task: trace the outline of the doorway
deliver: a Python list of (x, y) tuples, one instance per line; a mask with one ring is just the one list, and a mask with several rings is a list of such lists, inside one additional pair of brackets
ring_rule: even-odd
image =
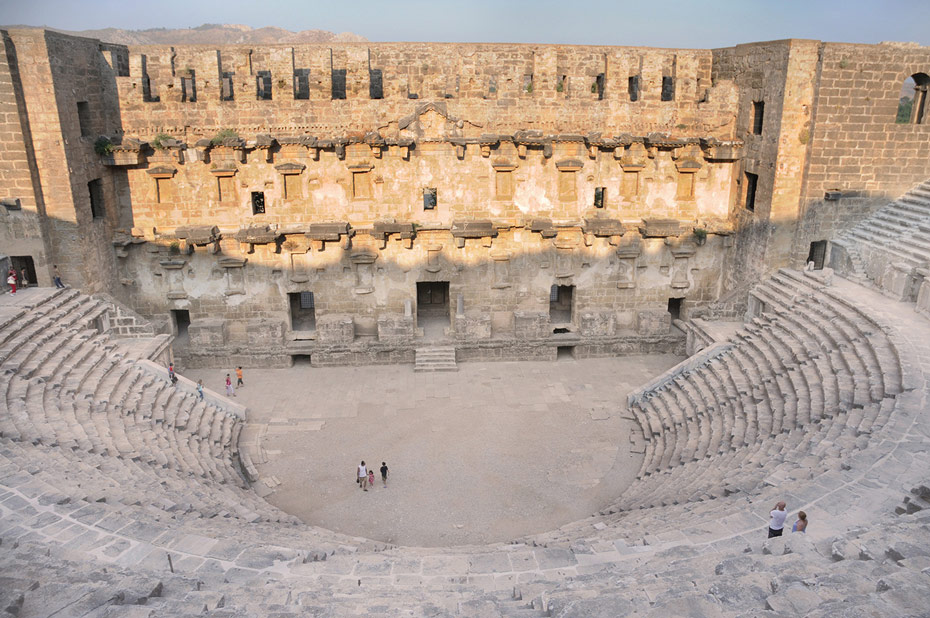
[(190, 317), (189, 310), (171, 310), (172, 321), (175, 328), (176, 337), (174, 343), (178, 345), (186, 345), (189, 339), (188, 330), (190, 323)]
[(35, 287), (37, 284), (37, 277), (32, 256), (10, 256), (11, 264), (20, 279), (20, 286), (25, 287), (22, 280), (24, 268), (26, 272), (26, 276), (25, 278), (29, 285)]
[(424, 335), (428, 340), (442, 337), (445, 333), (445, 329), (450, 325), (449, 282), (417, 282), (417, 321), (418, 327), (423, 329)]
[(315, 305), (313, 292), (305, 291), (304, 292), (288, 293), (291, 321), (291, 327), (292, 331), (315, 331)]
[(551, 324), (571, 324), (573, 320), (573, 298), (575, 286), (571, 285), (552, 285), (550, 291), (549, 315)]
[(813, 270), (823, 270), (826, 255), (827, 245), (827, 241), (825, 240), (810, 242), (809, 254), (806, 263), (811, 263), (812, 261), (814, 265)]

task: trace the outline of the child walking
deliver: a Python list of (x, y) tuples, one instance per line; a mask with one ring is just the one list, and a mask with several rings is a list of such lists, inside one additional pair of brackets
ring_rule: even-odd
[(388, 468), (385, 462), (382, 462), (380, 470), (382, 479), (383, 487), (386, 488), (388, 473)]

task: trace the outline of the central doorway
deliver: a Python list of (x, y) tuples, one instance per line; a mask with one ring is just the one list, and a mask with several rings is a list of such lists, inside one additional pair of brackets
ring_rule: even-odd
[(435, 339), (443, 337), (446, 329), (450, 324), (449, 287), (449, 282), (417, 282), (417, 326), (423, 330), (426, 339)]
[(565, 325), (571, 324), (573, 320), (573, 304), (574, 286), (566, 285), (552, 285), (550, 291), (549, 315), (550, 319), (550, 323), (554, 325), (558, 324)]

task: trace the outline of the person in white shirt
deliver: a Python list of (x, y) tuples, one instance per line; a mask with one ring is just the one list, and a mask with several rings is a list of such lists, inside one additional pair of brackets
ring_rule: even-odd
[(770, 520), (768, 532), (768, 538), (777, 537), (782, 536), (783, 530), (787, 515), (786, 508), (786, 504), (783, 500), (776, 504), (774, 509), (770, 513)]
[(364, 491), (368, 491), (367, 487), (368, 483), (368, 474), (366, 466), (365, 461), (361, 461), (360, 465), (358, 467), (357, 476), (359, 485)]

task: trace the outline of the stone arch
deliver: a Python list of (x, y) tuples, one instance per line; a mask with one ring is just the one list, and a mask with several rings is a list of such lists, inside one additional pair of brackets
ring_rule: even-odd
[(930, 77), (925, 73), (915, 73), (906, 79), (902, 85), (896, 119), (896, 124), (925, 124), (927, 119), (927, 96), (930, 85)]

